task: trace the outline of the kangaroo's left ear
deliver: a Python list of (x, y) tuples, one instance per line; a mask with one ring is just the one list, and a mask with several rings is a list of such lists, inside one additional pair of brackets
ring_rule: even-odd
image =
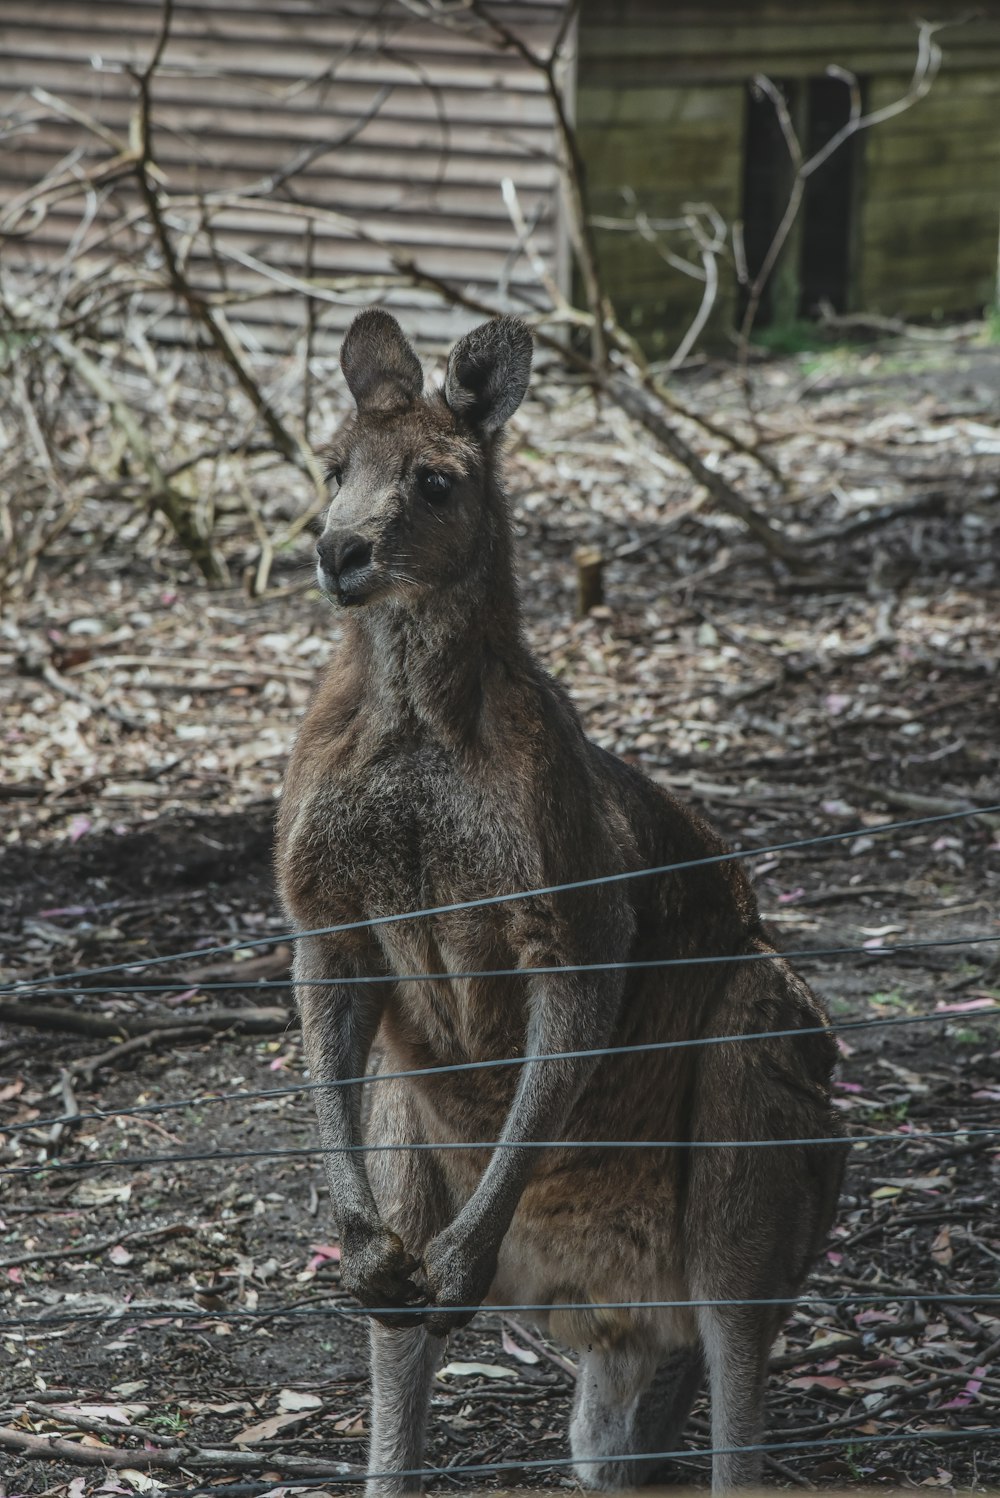
[(444, 400), (457, 418), (488, 435), (499, 429), (519, 407), (528, 388), (532, 356), (532, 336), (526, 324), (516, 317), (500, 317), (481, 325), (461, 339), (452, 350), (448, 360), (444, 386)]

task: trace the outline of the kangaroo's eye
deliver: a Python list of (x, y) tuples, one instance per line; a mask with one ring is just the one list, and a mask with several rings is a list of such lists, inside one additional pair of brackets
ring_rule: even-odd
[(438, 503), (447, 498), (452, 487), (452, 480), (449, 475), (439, 471), (431, 470), (420, 470), (417, 477), (418, 486), (424, 499), (432, 503)]
[(342, 465), (338, 464), (334, 464), (327, 469), (326, 476), (328, 483), (335, 485), (338, 490), (341, 487), (343, 482), (344, 471)]

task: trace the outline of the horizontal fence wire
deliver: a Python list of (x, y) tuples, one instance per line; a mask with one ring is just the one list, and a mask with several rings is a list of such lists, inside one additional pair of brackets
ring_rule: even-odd
[(302, 1082), (276, 1088), (248, 1089), (225, 1093), (211, 1093), (121, 1107), (67, 1113), (0, 1125), (0, 1136), (38, 1131), (59, 1125), (79, 1125), (85, 1122), (168, 1113), (194, 1106), (274, 1100), (333, 1088), (363, 1086), (378, 1082), (405, 1081), (449, 1074), (577, 1059), (588, 1059), (696, 1048), (732, 1043), (789, 1038), (820, 1034), (931, 1023), (951, 1023), (991, 1017), (1000, 1012), (999, 1004), (989, 1009), (940, 1011), (845, 1021), (831, 1020), (828, 1024), (649, 1042), (445, 1064), (402, 1071), (370, 1072), (352, 1077)]
[(278, 1318), (411, 1316), (420, 1317), (430, 1310), (461, 1315), (484, 1314), (505, 1315), (550, 1313), (554, 1311), (669, 1310), (736, 1307), (782, 1307), (828, 1311), (860, 1305), (933, 1304), (1000, 1305), (1000, 1292), (939, 1292), (928, 1290), (851, 1294), (827, 1297), (820, 1293), (794, 1298), (709, 1298), (603, 1302), (599, 1301), (426, 1306), (422, 1305), (375, 1307), (337, 1303), (316, 1305), (306, 1304), (257, 1308), (214, 1309), (172, 1306), (162, 1303), (130, 1303), (99, 1310), (68, 1311), (0, 1318), (0, 1332), (27, 1332), (30, 1328), (114, 1322), (114, 1330), (120, 1330), (122, 1322), (183, 1320), (200, 1322), (261, 1321)]
[(962, 1429), (937, 1429), (921, 1431), (895, 1431), (880, 1435), (863, 1435), (760, 1442), (737, 1446), (681, 1449), (574, 1458), (570, 1456), (520, 1459), (439, 1467), (413, 1468), (364, 1473), (359, 1470), (345, 1472), (346, 1463), (309, 1476), (280, 1478), (272, 1481), (209, 1485), (199, 1489), (159, 1487), (159, 1498), (250, 1498), (294, 1488), (314, 1488), (318, 1482), (345, 1484), (369, 1481), (416, 1483), (427, 1479), (481, 1476), (506, 1472), (516, 1473), (577, 1466), (585, 1467), (611, 1462), (690, 1462), (728, 1455), (757, 1453), (771, 1454), (822, 1449), (884, 1446), (925, 1442), (984, 1440), (1000, 1436), (1000, 1426), (969, 1426)]
[(822, 1146), (912, 1145), (935, 1141), (968, 1141), (975, 1138), (1000, 1137), (1000, 1126), (931, 1130), (898, 1134), (841, 1135), (758, 1139), (668, 1140), (569, 1139), (469, 1141), (411, 1141), (222, 1150), (90, 1159), (56, 1160), (0, 1169), (0, 1177), (32, 1176), (45, 1172), (60, 1172), (112, 1168), (139, 1168), (152, 1165), (192, 1163), (214, 1160), (281, 1159), (381, 1153), (492, 1152), (499, 1150), (643, 1150), (696, 1151), (714, 1149), (746, 1150)]
[(211, 956), (230, 954), (250, 948), (311, 937), (334, 935), (545, 896), (696, 869), (781, 852), (875, 836), (983, 816), (1000, 814), (1000, 804), (961, 810), (747, 848), (635, 870), (626, 871), (412, 910), (263, 937), (249, 937), (221, 945), (191, 949), (180, 953), (128, 961), (0, 985), (0, 996), (94, 977)]
[[(854, 945), (793, 950), (769, 950), (684, 957), (625, 960), (595, 963), (563, 964), (431, 973), (395, 973), (372, 975), (352, 975), (315, 979), (275, 979), (192, 982), (189, 986), (200, 992), (238, 990), (242, 992), (313, 988), (365, 987), (404, 982), (436, 982), (544, 976), (553, 974), (653, 970), (781, 960), (797, 962), (860, 954), (875, 959), (899, 952), (1000, 942), (1000, 933), (915, 940), (878, 946)], [(125, 994), (176, 993), (183, 984), (173, 983), (144, 985), (120, 984), (79, 988), (45, 987), (46, 995), (85, 997), (101, 994)]]

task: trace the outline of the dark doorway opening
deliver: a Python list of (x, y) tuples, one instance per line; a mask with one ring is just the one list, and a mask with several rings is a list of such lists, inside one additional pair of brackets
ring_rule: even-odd
[[(788, 150), (773, 102), (766, 94), (752, 87), (748, 95), (744, 140), (745, 144), (742, 212), (744, 251), (749, 282), (753, 282), (763, 264), (783, 215), (792, 183), (793, 171)], [(763, 291), (756, 320), (758, 326), (766, 326), (776, 319), (777, 278), (773, 273)], [(798, 101), (798, 86), (787, 82), (776, 82), (794, 122)], [(749, 288), (740, 286), (740, 318), (745, 313)]]
[[(837, 313), (848, 309), (857, 136), (852, 136), (839, 145), (808, 179), (802, 210), (799, 316), (814, 317), (822, 303), (829, 303)], [(808, 79), (806, 154), (811, 159), (848, 123), (850, 110), (850, 89), (837, 78)]]
[[(845, 141), (808, 177), (799, 215), (765, 287), (756, 321), (758, 327), (816, 316), (822, 303), (841, 313), (849, 308), (858, 158), (855, 136)], [(757, 90), (750, 90), (747, 103), (743, 188), (743, 231), (747, 273), (751, 283), (763, 265), (786, 208), (793, 181), (793, 165), (772, 99)], [(825, 76), (777, 84), (807, 160), (823, 148), (848, 123), (852, 93), (843, 81)], [(740, 286), (740, 316), (747, 306), (747, 287)]]

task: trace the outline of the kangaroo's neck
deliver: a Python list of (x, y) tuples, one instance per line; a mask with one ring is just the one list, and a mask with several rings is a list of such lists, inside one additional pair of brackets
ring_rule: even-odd
[(483, 558), (468, 578), (426, 596), (415, 605), (390, 603), (360, 612), (352, 623), (366, 656), (370, 710), (387, 734), (424, 734), (455, 750), (473, 751), (489, 737), (493, 706), (505, 683), (529, 662), (529, 654), (523, 638), (509, 529), (505, 524), (484, 538)]

